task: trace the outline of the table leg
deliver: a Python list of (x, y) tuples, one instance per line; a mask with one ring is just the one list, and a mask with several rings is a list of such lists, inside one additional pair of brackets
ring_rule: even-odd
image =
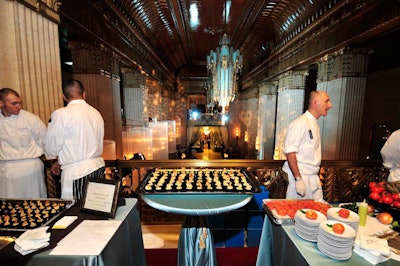
[(186, 216), (182, 225), (178, 243), (178, 265), (181, 266), (213, 266), (217, 265), (216, 254), (212, 233), (209, 227), (208, 220), (207, 216)]

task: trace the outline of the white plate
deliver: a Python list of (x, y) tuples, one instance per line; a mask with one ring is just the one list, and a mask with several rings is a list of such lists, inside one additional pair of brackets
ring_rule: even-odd
[[(320, 228), (323, 230), (327, 233), (337, 238), (355, 238), (356, 236), (356, 231), (350, 226), (343, 222), (334, 220), (326, 220), (322, 222), (321, 221)], [(334, 232), (333, 231), (332, 227), (327, 225), (332, 225), (336, 223), (339, 223), (343, 225), (345, 229), (343, 233), (344, 234), (338, 234)]]
[(352, 250), (345, 250), (348, 252), (341, 254), (339, 254), (326, 249), (324, 248), (326, 247), (321, 246), (321, 244), (317, 242), (317, 246), (320, 251), (320, 252), (329, 257), (334, 259), (341, 260), (347, 260), (351, 258), (352, 254)]
[(336, 220), (341, 221), (348, 223), (358, 223), (359, 221), (359, 215), (356, 213), (350, 210), (349, 211), (350, 213), (348, 218), (344, 218), (339, 216), (338, 211), (343, 208), (336, 207), (332, 207), (334, 208), (329, 208), (327, 212), (327, 216), (329, 216)]
[(320, 212), (315, 210), (312, 211), (315, 211), (317, 214), (317, 219), (313, 220), (312, 219), (308, 219), (302, 211), (306, 212), (307, 210), (311, 210), (309, 209), (301, 209), (296, 212), (295, 217), (297, 216), (300, 219), (307, 224), (319, 224), (323, 221), (326, 220), (326, 216)]

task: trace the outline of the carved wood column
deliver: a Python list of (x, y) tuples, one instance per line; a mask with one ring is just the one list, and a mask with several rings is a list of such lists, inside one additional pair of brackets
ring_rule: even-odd
[(100, 45), (93, 43), (75, 43), (71, 42), (70, 46), (73, 62), (73, 77), (81, 81), (85, 88), (87, 102), (97, 109), (102, 115), (105, 122), (105, 139), (114, 140), (116, 144), (116, 155), (117, 159), (122, 159), (122, 122), (121, 105), (120, 82), (118, 58), (112, 53)]
[(364, 103), (366, 84), (368, 65), (368, 55), (370, 50), (366, 48), (345, 48), (325, 58), (319, 64), (317, 86), (317, 90), (326, 91), (330, 96), (333, 107), (326, 117), (322, 117), (319, 121), (321, 130), (322, 148), (322, 160), (350, 160), (357, 159), (359, 150)]
[(52, 112), (56, 109), (63, 106), (61, 87), (61, 68), (59, 46), (58, 31), (59, 17), (57, 13), (58, 9), (57, 1), (53, 0), (43, 1), (0, 1), (0, 15), (1, 19), (0, 28), (0, 88), (7, 87), (12, 88), (19, 92), (23, 100), (23, 108), (38, 115), (46, 124), (49, 119)]

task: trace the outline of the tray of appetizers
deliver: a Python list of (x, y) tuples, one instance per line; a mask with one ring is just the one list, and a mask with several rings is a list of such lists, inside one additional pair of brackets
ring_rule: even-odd
[(57, 199), (0, 199), (0, 231), (24, 231), (37, 228), (48, 224), (58, 217), (67, 209), (72, 205), (72, 201)]
[(142, 194), (179, 193), (256, 193), (260, 192), (260, 187), (255, 179), (251, 177), (249, 173), (243, 169), (229, 168), (218, 168), (212, 169), (208, 168), (202, 169), (189, 169), (184, 168), (180, 169), (155, 169), (149, 172), (138, 188), (137, 193)]
[(263, 199), (263, 207), (269, 218), (276, 224), (294, 224), (294, 217), (297, 210), (304, 209), (310, 209), (317, 210), (327, 216), (327, 211), (331, 206), (329, 203), (323, 200), (318, 201), (310, 199)]

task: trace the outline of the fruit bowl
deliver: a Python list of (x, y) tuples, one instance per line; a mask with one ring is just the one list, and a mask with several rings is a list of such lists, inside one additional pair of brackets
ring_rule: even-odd
[(367, 187), (363, 187), (361, 191), (361, 194), (367, 202), (373, 206), (381, 212), (386, 212), (390, 213), (393, 217), (395, 221), (399, 221), (400, 223), (400, 209), (386, 204), (381, 203), (375, 200), (370, 199), (369, 196), (369, 188)]

